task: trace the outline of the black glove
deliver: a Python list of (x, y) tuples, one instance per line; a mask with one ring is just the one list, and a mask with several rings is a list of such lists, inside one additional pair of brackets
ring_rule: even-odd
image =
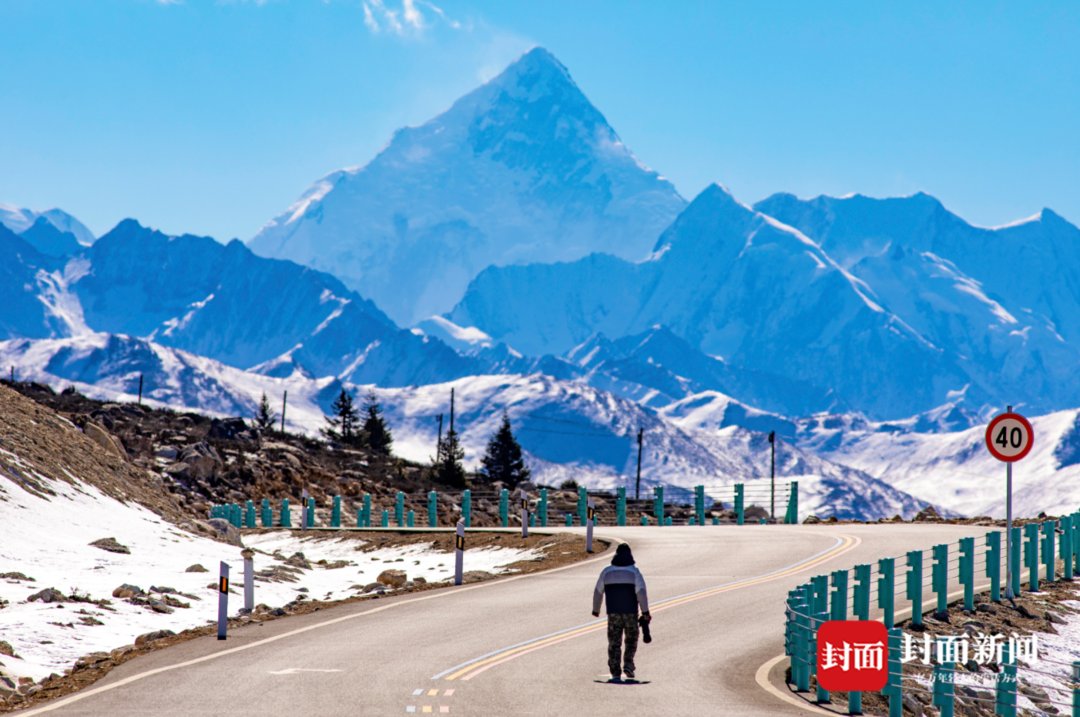
[(652, 639), (650, 629), (651, 615), (646, 612), (639, 617), (639, 624), (642, 630), (643, 640), (646, 644), (651, 643)]

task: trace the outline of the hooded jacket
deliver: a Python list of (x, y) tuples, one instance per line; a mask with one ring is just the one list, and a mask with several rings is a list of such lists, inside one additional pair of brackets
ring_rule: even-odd
[(649, 611), (646, 586), (643, 576), (635, 565), (629, 546), (625, 544), (619, 544), (611, 565), (604, 568), (599, 577), (594, 591), (593, 602), (593, 612), (599, 612), (602, 603), (606, 598), (607, 614), (637, 614), (639, 607), (643, 613)]

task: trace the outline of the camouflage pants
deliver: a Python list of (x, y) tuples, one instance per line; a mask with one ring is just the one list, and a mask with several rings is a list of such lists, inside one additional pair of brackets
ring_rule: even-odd
[[(636, 614), (629, 614), (617, 613), (608, 615), (608, 657), (610, 672), (613, 677), (618, 677), (624, 672), (632, 674), (635, 670), (634, 659), (638, 645), (639, 631), (638, 618)], [(621, 649), (624, 635), (625, 635), (625, 650)]]

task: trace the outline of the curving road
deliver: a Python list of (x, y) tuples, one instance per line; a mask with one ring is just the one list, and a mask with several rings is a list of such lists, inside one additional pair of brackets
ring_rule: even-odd
[(606, 671), (605, 622), (589, 615), (595, 578), (612, 553), (554, 571), (429, 592), (351, 604), (231, 631), (228, 642), (198, 639), (127, 662), (88, 691), (18, 714), (99, 715), (384, 715), (423, 714), (482, 715), (666, 715), (705, 710), (710, 714), (753, 715), (803, 715), (806, 711), (777, 698), (754, 681), (758, 668), (783, 651), (783, 605), (788, 590), (813, 575), (981, 533), (977, 527), (924, 525), (601, 527), (596, 535), (629, 542), (648, 583), (652, 606), (654, 643), (638, 647), (638, 685), (608, 685), (594, 681)]

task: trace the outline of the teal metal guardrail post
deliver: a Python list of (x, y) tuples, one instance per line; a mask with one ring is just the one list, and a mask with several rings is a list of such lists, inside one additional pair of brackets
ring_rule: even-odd
[(745, 519), (745, 513), (744, 484), (740, 483), (736, 483), (734, 487), (734, 508), (736, 515), (736, 521), (737, 525), (744, 525)]
[(243, 526), (245, 518), (244, 510), (239, 504), (233, 504), (234, 512), (234, 525), (239, 528)]
[(415, 511), (411, 509), (407, 512), (406, 519), (406, 523), (407, 527), (411, 528), (415, 527)]
[(247, 528), (256, 528), (256, 513), (253, 500), (247, 500), (245, 506), (245, 524)]
[(1025, 545), (1025, 567), (1027, 567), (1029, 572), (1029, 590), (1033, 592), (1038, 591), (1039, 587), (1039, 549), (1039, 544), (1040, 526), (1034, 523), (1030, 523), (1024, 526), (1024, 531), (1026, 540)]
[(617, 488), (616, 509), (616, 522), (618, 526), (625, 526), (627, 522), (627, 508), (626, 489), (624, 485)]
[(688, 523), (686, 523), (690, 526), (693, 526), (697, 524), (697, 520), (696, 515), (691, 515), (688, 519)]
[(1056, 537), (1056, 522), (1053, 520), (1047, 520), (1042, 525), (1043, 540), (1042, 551), (1043, 564), (1045, 565), (1045, 580), (1048, 582), (1056, 582), (1056, 553), (1055, 549)]
[(509, 516), (508, 512), (509, 506), (509, 493), (508, 489), (504, 488), (500, 490), (499, 497), (499, 515), (501, 527), (508, 527), (509, 521)]
[(932, 554), (934, 562), (932, 568), (932, 588), (936, 596), (936, 612), (939, 616), (947, 613), (948, 580), (948, 544), (933, 545)]
[(908, 551), (907, 556), (908, 570), (906, 576), (906, 597), (911, 602), (912, 608), (911, 623), (917, 627), (923, 624), (922, 616), (923, 608), (923, 551)]
[(288, 498), (283, 498), (281, 502), (280, 511), (280, 526), (287, 528), (292, 528), (290, 506)]
[(1073, 516), (1062, 516), (1061, 521), (1062, 531), (1060, 543), (1060, 549), (1063, 565), (1063, 576), (1065, 580), (1072, 580), (1075, 573), (1073, 563), (1073, 533), (1076, 529), (1073, 518)]
[(846, 620), (848, 615), (848, 595), (849, 575), (847, 570), (838, 570), (832, 572), (831, 576), (832, 590), (830, 598), (830, 619), (835, 620)]
[(1072, 711), (1073, 717), (1080, 717), (1080, 661), (1074, 661), (1072, 667), (1072, 678), (1073, 682), (1072, 699)]
[(990, 599), (996, 603), (1001, 602), (1001, 532), (996, 531), (985, 534), (986, 552), (985, 575), (990, 579)]
[(363, 497), (363, 515), (364, 513), (363, 527), (372, 528), (371, 515), (371, 497), (369, 493), (365, 493)]
[(789, 487), (789, 491), (787, 511), (785, 522), (788, 524), (798, 524), (798, 500), (799, 494), (798, 485), (798, 481), (791, 481)]
[(664, 515), (665, 510), (664, 505), (664, 490), (662, 485), (657, 485), (654, 490), (654, 515), (657, 521), (658, 526), (662, 526), (665, 524)]
[[(828, 620), (828, 615), (827, 608), (814, 613), (814, 619), (812, 623), (814, 631), (813, 646), (812, 655), (814, 671), (816, 675), (817, 663), (816, 656), (818, 653), (819, 648), (817, 635), (821, 625)], [(816, 686), (816, 691), (815, 700), (816, 704), (831, 704), (831, 697), (829, 691), (823, 688), (819, 681)], [(827, 591), (824, 597), (827, 603)], [(827, 586), (827, 576), (821, 576), (825, 578)]]
[(548, 490), (545, 488), (540, 489), (539, 510), (539, 520), (541, 527), (547, 527), (549, 518), (548, 509)]
[(902, 630), (898, 628), (889, 628), (888, 633), (888, 679), (885, 688), (881, 689), (882, 694), (888, 697), (889, 707), (889, 717), (903, 717), (902, 688), (902, 667), (901, 656)]
[(800, 587), (794, 591), (795, 597), (793, 603), (794, 617), (792, 655), (792, 676), (798, 692), (809, 692), (811, 667), (807, 657), (809, 650), (809, 608), (804, 587)]
[(1016, 717), (1017, 697), (1017, 684), (1016, 680), (1017, 668), (1014, 657), (1008, 644), (1003, 644), (1002, 649), (1002, 664), (997, 676), (997, 682), (995, 692), (995, 714), (1001, 717)]
[(975, 538), (968, 537), (959, 539), (959, 577), (963, 586), (964, 596), (964, 609), (969, 612), (974, 611), (975, 554)]
[(397, 526), (400, 527), (404, 526), (405, 522), (405, 511), (404, 504), (405, 494), (401, 491), (397, 491), (395, 497), (394, 519)]
[(365, 527), (364, 510), (362, 506), (357, 508), (356, 527), (361, 528)]
[(270, 506), (270, 501), (264, 497), (261, 501), (260, 511), (262, 524), (265, 529), (273, 526), (273, 512)]
[(579, 522), (583, 527), (587, 521), (587, 504), (588, 498), (586, 488), (582, 486), (578, 486), (577, 515)]
[(696, 525), (705, 525), (705, 500), (704, 485), (699, 485), (695, 487), (695, 509)]
[(341, 495), (335, 495), (333, 499), (331, 521), (331, 527), (337, 528), (341, 527)]
[(672, 526), (673, 524), (673, 517), (671, 516), (666, 516), (663, 524), (666, 526)]
[(314, 497), (309, 497), (307, 507), (307, 526), (310, 528), (314, 527), (315, 523), (315, 511), (316, 503)]
[(948, 652), (942, 656), (947, 658), (933, 668), (933, 694), (932, 703), (939, 708), (939, 717), (954, 717), (955, 701), (955, 646), (946, 641), (939, 641), (938, 646), (939, 652)]
[(571, 527), (573, 524), (574, 517), (572, 513), (565, 513), (565, 523), (566, 527)]
[(437, 527), (438, 522), (437, 511), (437, 492), (433, 490), (428, 492), (428, 527)]
[(471, 490), (466, 489), (463, 491), (462, 502), (462, 519), (466, 528), (471, 527), (471, 509), (472, 505), (471, 494)]
[(640, 523), (643, 527), (649, 525), (649, 521), (647, 516), (642, 514)]
[(1010, 562), (1010, 575), (1009, 586), (1012, 596), (1019, 596), (1021, 583), (1021, 562), (1022, 538), (1022, 528), (1018, 526), (1012, 528), (1011, 539), (1011, 554), (1008, 558)]
[(887, 629), (892, 629), (895, 625), (895, 558), (885, 558), (878, 561), (878, 569), (879, 573), (877, 606), (883, 611), (883, 623)]
[(792, 590), (788, 592), (785, 604), (785, 655), (789, 658), (790, 672), (791, 677), (788, 683), (791, 684), (797, 682), (797, 672), (798, 668), (795, 647), (795, 617), (794, 607), (797, 594), (797, 590)]
[(383, 509), (381, 513), (381, 521), (380, 523), (381, 527), (385, 528), (389, 527), (390, 519), (389, 509)]
[[(855, 566), (853, 571), (854, 577), (852, 608), (853, 617), (857, 620), (864, 621), (869, 620), (871, 607), (871, 580), (872, 566), (868, 564), (860, 564)], [(862, 692), (853, 691), (848, 694), (848, 715), (862, 715)]]
[(1074, 573), (1080, 574), (1080, 510), (1072, 515), (1073, 536), (1072, 548), (1072, 552), (1074, 563)]

